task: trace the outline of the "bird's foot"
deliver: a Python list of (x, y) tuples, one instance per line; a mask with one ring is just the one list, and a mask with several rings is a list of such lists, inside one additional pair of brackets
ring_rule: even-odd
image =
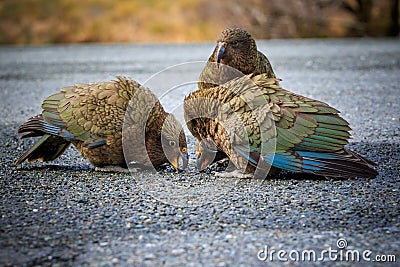
[(120, 166), (112, 165), (108, 165), (110, 166), (96, 167), (95, 166), (95, 171), (108, 172), (117, 172), (124, 173), (137, 172), (137, 169), (133, 168), (127, 169), (129, 168), (124, 168)]
[(217, 176), (227, 178), (234, 178), (245, 179), (249, 179), (253, 178), (253, 174), (249, 173), (243, 173), (242, 171), (235, 169), (237, 170), (235, 170), (231, 172), (222, 172), (224, 173), (216, 172), (215, 175)]

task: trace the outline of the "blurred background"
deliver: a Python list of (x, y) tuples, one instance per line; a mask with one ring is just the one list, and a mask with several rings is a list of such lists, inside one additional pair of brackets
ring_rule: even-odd
[(0, 44), (34, 44), (99, 42), (118, 43), (122, 42), (139, 43), (159, 42), (164, 43), (195, 42), (215, 40), (221, 30), (228, 26), (239, 26), (246, 29), (259, 39), (284, 38), (343, 37), (355, 37), (368, 36), (372, 37), (399, 36), (399, 0), (235, 0), (228, 1), (218, 0), (176, 0), (172, 1), (136, 0), (0, 0)]

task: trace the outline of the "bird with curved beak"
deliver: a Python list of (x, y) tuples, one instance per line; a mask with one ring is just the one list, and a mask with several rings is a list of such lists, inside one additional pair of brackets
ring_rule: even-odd
[[(217, 44), (207, 63), (199, 77), (198, 90), (202, 90), (214, 87), (222, 84), (237, 76), (241, 73), (246, 74), (265, 74), (267, 78), (275, 78), (275, 74), (267, 57), (262, 52), (258, 51), (256, 43), (252, 36), (245, 30), (238, 28), (226, 28), (217, 40)], [(196, 153), (203, 155), (198, 157), (197, 164), (200, 169), (203, 169), (210, 164), (222, 159), (226, 158), (226, 154), (221, 151), (216, 152), (216, 154), (204, 146), (201, 150), (196, 150)], [(220, 63), (229, 67), (227, 68), (220, 68)], [(224, 72), (225, 77), (220, 77), (220, 71)], [(200, 141), (197, 141), (196, 147), (200, 147)], [(237, 70), (236, 72), (232, 70)]]
[(31, 161), (37, 160), (50, 161), (60, 156), (68, 147), (72, 143), (87, 160), (100, 171), (117, 171), (126, 172), (128, 163), (134, 162), (141, 166), (148, 168), (157, 167), (169, 162), (176, 169), (183, 169), (187, 167), (187, 150), (186, 139), (182, 126), (175, 116), (166, 112), (154, 93), (133, 80), (125, 77), (117, 77), (114, 81), (79, 84), (62, 88), (59, 92), (47, 97), (42, 104), (42, 113), (29, 119), (19, 127), (18, 133), (23, 134), (22, 138), (33, 137), (41, 137), (38, 141), (16, 161), (15, 165), (20, 164), (26, 160)]
[[(257, 75), (260, 74), (265, 73), (268, 78), (275, 78), (275, 74), (268, 59), (262, 52), (258, 51), (256, 42), (252, 36), (245, 30), (238, 28), (227, 28), (221, 32), (221, 36), (217, 39), (217, 45), (208, 60), (209, 63), (216, 63), (219, 69), (219, 64), (223, 64), (237, 70), (246, 75), (251, 74)], [(207, 64), (202, 71), (199, 81), (213, 81), (212, 76), (217, 74), (212, 65)], [(205, 83), (203, 84), (199, 84), (199, 90), (211, 87)]]
[[(268, 164), (277, 169), (327, 176), (348, 178), (355, 177), (375, 177), (377, 172), (373, 167), (375, 163), (345, 148), (350, 136), (348, 122), (339, 115), (339, 111), (322, 102), (298, 95), (280, 87), (270, 64), (265, 55), (258, 51), (255, 41), (247, 31), (237, 28), (227, 28), (222, 32), (213, 53), (207, 61), (218, 65), (218, 69), (211, 64), (207, 64), (200, 75), (198, 86), (198, 90), (185, 97), (185, 115), (188, 127), (198, 143), (205, 138), (212, 140), (217, 149), (205, 147), (201, 148), (199, 143), (198, 165), (199, 169), (204, 169), (216, 156), (218, 152), (226, 154), (236, 167), (238, 172), (225, 173), (219, 176), (244, 178), (249, 177), (258, 167), (259, 162)], [(211, 106), (216, 102), (221, 102), (231, 107), (241, 119), (242, 125), (232, 123), (228, 129), (232, 134), (227, 136), (220, 120), (199, 117), (198, 114), (207, 114), (208, 110), (218, 108), (218, 105)], [(239, 71), (248, 76), (240, 77), (230, 76), (220, 78), (221, 74), (226, 76), (226, 71), (221, 71), (219, 64), (224, 64)], [(276, 142), (276, 152), (263, 152), (261, 148), (272, 144), (271, 140)], [(197, 99), (214, 99), (217, 101), (194, 101)], [(246, 103), (246, 99), (250, 99), (252, 103), (252, 108)], [(246, 129), (247, 135), (241, 135), (242, 128)], [(256, 88), (247, 82), (247, 79), (251, 79)], [(221, 109), (226, 118), (230, 115)], [(218, 114), (218, 109), (213, 112)], [(247, 98), (246, 94), (252, 97)]]
[[(359, 155), (345, 147), (350, 136), (348, 122), (339, 115), (339, 111), (325, 103), (293, 93), (279, 86), (279, 79), (272, 79), (263, 74), (255, 76), (250, 75), (237, 78), (223, 85), (193, 92), (184, 99), (184, 110), (188, 128), (198, 141), (211, 140), (214, 146), (209, 146), (207, 141), (208, 151), (200, 149), (198, 166), (203, 169), (211, 160), (209, 154), (216, 154), (218, 150), (226, 154), (236, 167), (234, 171), (215, 174), (222, 177), (234, 177), (241, 178), (262, 177), (267, 175), (271, 166), (275, 169), (323, 176), (349, 178), (360, 177), (375, 177), (378, 173), (373, 167), (375, 163)], [(202, 117), (198, 114), (210, 114), (210, 108), (215, 116)]]
[(215, 145), (213, 141), (209, 139), (204, 139), (196, 143), (196, 154), (197, 158), (196, 163), (197, 168), (199, 171), (203, 171), (205, 169), (210, 165), (215, 162), (217, 162), (225, 158), (226, 158), (226, 154), (223, 152), (218, 150)]

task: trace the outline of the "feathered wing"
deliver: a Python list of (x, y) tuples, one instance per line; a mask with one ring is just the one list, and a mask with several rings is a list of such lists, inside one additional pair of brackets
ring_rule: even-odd
[[(307, 172), (325, 176), (354, 177), (354, 176), (367, 177), (375, 177), (378, 173), (369, 166), (374, 165), (372, 162), (345, 148), (350, 136), (350, 128), (347, 121), (340, 117), (339, 111), (322, 102), (298, 95), (283, 89), (276, 85), (268, 85), (269, 93), (265, 95), (271, 103), (277, 108), (271, 108), (274, 118), (277, 132), (276, 145), (276, 152), (273, 161), (273, 166), (280, 168), (297, 172)], [(267, 80), (261, 75), (253, 78), (256, 84), (263, 87)], [(272, 155), (265, 155), (264, 159), (270, 162)]]
[(265, 75), (254, 76), (253, 80), (261, 89), (265, 91), (264, 95), (267, 101), (270, 103), (272, 115), (275, 122), (276, 130), (276, 153), (272, 154), (263, 155), (264, 160), (271, 164), (275, 167), (296, 172), (303, 172), (326, 176), (349, 177), (375, 177), (378, 173), (369, 166), (374, 164), (368, 160), (345, 148), (350, 136), (350, 128), (347, 121), (339, 116), (339, 111), (322, 102), (298, 95), (283, 89), (276, 83), (271, 85), (271, 79), (265, 78)]
[(94, 147), (103, 144), (106, 140), (107, 136), (113, 135), (121, 131), (124, 117), (127, 106), (132, 96), (132, 90), (140, 86), (130, 79), (118, 77), (116, 81), (95, 83), (83, 84), (63, 88), (60, 92), (49, 97), (45, 100), (42, 106), (44, 119), (51, 124), (66, 130), (73, 136), (75, 140), (83, 142), (83, 146), (88, 147)]

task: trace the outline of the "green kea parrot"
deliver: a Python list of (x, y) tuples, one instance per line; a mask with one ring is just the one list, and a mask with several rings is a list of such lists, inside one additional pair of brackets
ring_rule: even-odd
[[(206, 65), (200, 75), (198, 85), (198, 90), (209, 88), (223, 84), (234, 78), (240, 77), (244, 74), (260, 74), (264, 73), (267, 77), (272, 78), (276, 77), (268, 58), (261, 52), (257, 50), (257, 46), (253, 37), (246, 31), (240, 28), (226, 28), (220, 35), (217, 40), (217, 44)], [(205, 148), (201, 142), (196, 142), (196, 154), (201, 155), (207, 153), (211, 153), (209, 158), (214, 158), (213, 162), (224, 160), (227, 156), (221, 151), (217, 151), (213, 152)], [(198, 161), (197, 169), (202, 170), (208, 165), (208, 161)]]
[[(217, 44), (212, 54), (209, 58), (207, 63), (200, 75), (198, 85), (199, 90), (208, 88), (223, 84), (224, 83), (243, 74), (247, 75), (250, 74), (264, 74), (270, 78), (275, 78), (276, 76), (268, 59), (262, 52), (258, 51), (256, 43), (253, 37), (245, 30), (238, 28), (228, 28), (223, 31), (217, 40)], [(222, 67), (224, 66), (228, 66), (232, 68)]]
[(50, 161), (62, 155), (71, 143), (77, 148), (81, 155), (87, 159), (97, 170), (108, 171), (128, 171), (126, 158), (146, 168), (156, 167), (169, 162), (175, 169), (186, 168), (188, 159), (186, 139), (181, 125), (173, 115), (166, 112), (156, 97), (152, 92), (135, 81), (124, 77), (117, 77), (114, 81), (79, 84), (63, 88), (58, 92), (46, 98), (42, 105), (42, 114), (33, 117), (19, 127), (18, 133), (23, 134), (22, 138), (33, 137), (40, 137), (38, 141), (15, 162), (16, 166), (22, 162), (35, 160)]
[(270, 165), (275, 169), (281, 169), (290, 171), (324, 176), (350, 178), (355, 177), (375, 177), (378, 173), (371, 167), (374, 163), (345, 148), (350, 136), (350, 128), (347, 122), (339, 116), (339, 112), (325, 103), (295, 94), (280, 87), (277, 78), (269, 78), (267, 74), (254, 75), (250, 74), (232, 80), (220, 86), (195, 91), (188, 95), (184, 101), (185, 120), (189, 129), (202, 148), (198, 153), (198, 165), (204, 167), (211, 163), (216, 152), (220, 151), (226, 155), (237, 169), (233, 172), (219, 173), (218, 176), (245, 178), (253, 177), (256, 168), (260, 167), (261, 174), (266, 174), (263, 169), (267, 172)]

